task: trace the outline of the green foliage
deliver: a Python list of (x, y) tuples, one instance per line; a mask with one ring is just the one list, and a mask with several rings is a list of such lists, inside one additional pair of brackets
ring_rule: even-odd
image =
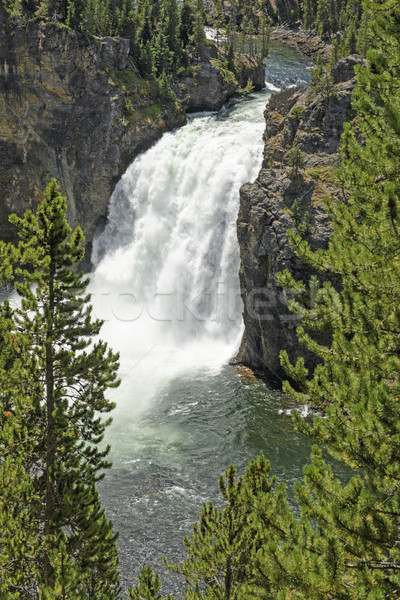
[(318, 0), (316, 17), (315, 22), (315, 28), (318, 34), (324, 39), (330, 38), (330, 37), (334, 30), (333, 16), (332, 9), (332, 4), (331, 0)]
[(271, 477), (269, 464), (260, 453), (258, 459), (251, 461), (247, 467), (244, 475), (236, 479), (234, 466), (229, 467), (224, 477), (221, 476), (219, 483), (222, 496), (226, 503), (224, 508), (218, 509), (212, 503), (203, 505), (199, 522), (193, 526), (193, 539), (185, 538), (185, 544), (188, 554), (188, 559), (181, 564), (167, 565), (172, 569), (184, 575), (186, 586), (184, 593), (185, 600), (236, 599), (255, 598), (254, 591), (261, 586), (262, 576), (255, 570), (252, 559), (260, 548), (263, 542), (258, 523), (255, 519), (254, 507), (262, 506), (264, 525), (268, 524), (268, 513), (281, 512), (288, 507), (283, 497), (284, 486), (275, 486), (275, 477)]
[[(368, 67), (358, 69), (357, 84), (353, 94), (353, 103), (358, 113), (355, 129), (347, 125), (342, 142), (342, 184), (346, 195), (343, 203), (329, 202), (328, 207), (333, 220), (333, 234), (327, 251), (314, 252), (296, 236), (291, 236), (298, 255), (316, 268), (341, 278), (340, 292), (327, 282), (315, 292), (313, 306), (307, 310), (300, 296), (293, 309), (304, 314), (303, 326), (299, 331), (299, 339), (322, 360), (309, 380), (302, 360), (291, 366), (285, 353), (281, 357), (289, 373), (301, 385), (301, 393), (286, 384), (286, 388), (296, 399), (314, 403), (324, 414), (309, 425), (297, 417), (298, 426), (326, 447), (332, 455), (361, 472), (343, 487), (322, 461), (320, 451), (315, 450), (312, 464), (306, 469), (304, 484), (297, 487), (299, 501), (324, 534), (321, 554), (327, 570), (329, 554), (337, 572), (329, 590), (333, 597), (354, 597), (352, 589), (362, 598), (396, 598), (400, 582), (399, 549), (399, 447), (396, 441), (400, 417), (398, 380), (400, 315), (397, 299), (400, 288), (398, 261), (399, 235), (398, 199), (400, 190), (398, 171), (400, 152), (400, 132), (399, 128), (400, 102), (395, 82), (400, 74), (399, 5), (392, 2), (378, 2), (370, 7), (375, 42), (375, 49), (368, 51)], [(315, 342), (314, 330), (329, 332), (332, 342), (328, 345)], [(297, 286), (287, 272), (280, 280), (286, 285)]]
[(294, 179), (298, 179), (301, 175), (300, 170), (304, 169), (305, 163), (304, 155), (299, 146), (295, 146), (292, 150), (290, 150), (288, 154), (286, 159), (286, 163), (292, 168), (288, 176)]
[(153, 60), (156, 73), (158, 76), (165, 72), (169, 72), (172, 62), (173, 55), (169, 48), (168, 41), (166, 35), (161, 31), (153, 42), (152, 48)]
[(160, 580), (158, 574), (154, 574), (150, 566), (142, 568), (139, 577), (139, 582), (137, 586), (128, 590), (128, 593), (130, 600), (174, 600), (171, 595), (168, 594), (166, 598), (162, 597), (159, 593), (161, 586)]
[(311, 84), (312, 87), (317, 93), (321, 93), (325, 101), (328, 102), (332, 99), (336, 97), (336, 95), (334, 83), (330, 73), (329, 65), (324, 65), (321, 55), (319, 55), (317, 61), (316, 67), (311, 69), (311, 73), (312, 77)]
[(49, 23), (71, 28), (87, 35), (100, 36), (120, 36), (129, 38), (131, 43), (131, 53), (140, 76), (151, 78), (154, 70), (159, 77), (164, 69), (168, 72), (176, 72), (181, 65), (186, 66), (188, 62), (188, 54), (185, 48), (190, 42), (194, 44), (198, 52), (206, 40), (204, 30), (204, 9), (202, 0), (186, 0), (181, 7), (177, 0), (165, 0), (155, 2), (127, 0), (31, 0), (27, 2), (20, 0), (4, 0), (4, 7), (11, 25), (25, 25), (34, 18)]
[(290, 111), (289, 115), (291, 119), (295, 120), (297, 124), (301, 121), (302, 115), (305, 109), (305, 107), (303, 106), (296, 106)]
[(260, 24), (261, 46), (261, 58), (267, 58), (269, 53), (270, 39), (271, 28), (269, 23), (266, 17), (263, 13), (260, 19)]
[[(14, 215), (9, 219), (17, 226), (20, 239), (18, 250), (8, 251), (10, 267), (15, 264), (16, 288), (21, 304), (12, 311), (8, 303), (3, 304), (0, 317), (0, 345), (3, 349), (0, 365), (0, 413), (6, 420), (0, 436), (1, 470), (11, 459), (15, 474), (11, 482), (13, 496), (24, 499), (14, 512), (17, 524), (29, 520), (29, 526), (24, 527), (16, 549), (26, 557), (20, 561), (21, 576), (15, 571), (16, 559), (6, 552), (8, 540), (1, 547), (2, 568), (9, 576), (3, 585), (12, 598), (31, 599), (68, 597), (67, 590), (72, 590), (81, 598), (116, 599), (119, 595), (118, 557), (115, 542), (116, 538), (100, 504), (95, 485), (109, 465), (106, 459), (109, 449), (99, 447), (109, 420), (101, 418), (115, 407), (105, 396), (107, 390), (118, 385), (116, 374), (118, 359), (102, 341), (92, 342), (99, 333), (102, 323), (92, 319), (87, 288), (88, 280), (72, 269), (83, 256), (83, 234), (79, 227), (72, 232), (65, 219), (66, 203), (59, 191), (54, 179), (47, 188), (35, 214), (29, 210), (22, 218)], [(9, 507), (9, 488), (0, 487), (0, 520)], [(22, 576), (26, 579), (23, 587), (19, 582)]]
[[(176, 66), (180, 66), (180, 60), (181, 46), (179, 36), (180, 22), (179, 20), (180, 16), (178, 10), (178, 5), (177, 0), (163, 0), (162, 7), (162, 25), (160, 35), (165, 35), (166, 45), (170, 54), (170, 60), (172, 65)], [(161, 73), (164, 68), (167, 69), (167, 66), (163, 66), (159, 72)]]
[(249, 94), (254, 91), (254, 87), (251, 78), (249, 77), (247, 81), (247, 83), (245, 87), (241, 88), (238, 90), (240, 94), (245, 95)]
[(304, 28), (310, 30), (314, 29), (323, 39), (331, 40), (334, 33), (340, 35), (340, 42), (332, 39), (332, 43), (338, 47), (334, 49), (335, 59), (331, 61), (333, 65), (338, 58), (345, 57), (357, 51), (365, 56), (367, 51), (369, 42), (374, 41), (370, 34), (368, 22), (368, 2), (364, 3), (360, 0), (304, 0), (302, 10), (302, 17)]
[(292, 217), (298, 233), (301, 237), (309, 233), (310, 227), (310, 221), (309, 212), (306, 210), (301, 210), (298, 202), (295, 200), (292, 205), (291, 208)]
[(304, 27), (310, 30), (314, 24), (316, 15), (317, 8), (317, 4), (316, 0), (304, 0), (303, 5), (303, 19)]
[(181, 10), (180, 19), (180, 26), (179, 35), (182, 43), (185, 47), (188, 44), (190, 39), (193, 34), (194, 30), (194, 24), (195, 18), (194, 9), (191, 0), (184, 0)]
[(194, 13), (193, 38), (193, 43), (197, 54), (199, 57), (201, 48), (205, 43), (206, 39), (204, 27), (205, 20), (203, 0), (195, 0)]
[(160, 99), (165, 103), (171, 103), (176, 101), (176, 95), (172, 89), (165, 70), (164, 70), (158, 82), (159, 86), (159, 91)]

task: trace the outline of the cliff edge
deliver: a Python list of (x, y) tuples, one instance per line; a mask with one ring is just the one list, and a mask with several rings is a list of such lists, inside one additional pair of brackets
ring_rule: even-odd
[(288, 311), (290, 295), (277, 286), (275, 275), (287, 268), (299, 279), (308, 281), (313, 272), (296, 257), (288, 244), (288, 230), (295, 229), (305, 237), (314, 249), (327, 247), (330, 233), (330, 221), (324, 210), (323, 198), (339, 193), (335, 183), (335, 170), (338, 166), (338, 147), (343, 125), (351, 116), (351, 95), (354, 85), (354, 67), (361, 59), (356, 55), (338, 61), (332, 72), (334, 87), (329, 98), (311, 89), (295, 88), (272, 95), (265, 112), (266, 126), (264, 136), (265, 145), (263, 163), (257, 181), (242, 186), (237, 227), (241, 261), (240, 270), (240, 281), (244, 312), (245, 334), (236, 360), (258, 372), (278, 380), (285, 376), (279, 362), (279, 351), (286, 348), (292, 360), (299, 355), (305, 356), (308, 366), (313, 367), (313, 358), (304, 354), (295, 334), (300, 319)]
[[(185, 110), (218, 110), (237, 90), (237, 86), (226, 80), (218, 68), (211, 64), (211, 50), (195, 65), (191, 79), (177, 83), (178, 101), (161, 102), (158, 83), (141, 79), (129, 55), (129, 40), (122, 38), (101, 38), (79, 35), (64, 26), (53, 23), (30, 23), (27, 27), (10, 29), (0, 11), (0, 182), (2, 193), (0, 201), (0, 239), (14, 242), (16, 233), (8, 221), (9, 213), (23, 214), (28, 207), (35, 207), (50, 179), (56, 178), (68, 202), (68, 219), (72, 226), (81, 225), (86, 236), (87, 248), (84, 267), (90, 268), (91, 243), (97, 229), (102, 227), (106, 219), (109, 199), (117, 181), (137, 154), (147, 149), (166, 131), (185, 124)], [(246, 64), (239, 74), (239, 83), (249, 70), (254, 84), (261, 88), (264, 84), (266, 70), (254, 61), (250, 66)]]

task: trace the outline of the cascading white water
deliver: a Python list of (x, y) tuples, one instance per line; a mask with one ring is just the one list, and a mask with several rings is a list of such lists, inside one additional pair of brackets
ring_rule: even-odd
[[(263, 94), (241, 102), (217, 115), (204, 114), (192, 117), (187, 125), (180, 130), (167, 134), (153, 147), (134, 161), (118, 184), (111, 200), (107, 228), (95, 242), (93, 260), (97, 264), (92, 284), (95, 312), (107, 320), (102, 335), (121, 352), (123, 387), (136, 405), (145, 404), (159, 386), (180, 373), (206, 367), (217, 368), (228, 360), (237, 348), (242, 333), (241, 316), (242, 309), (238, 279), (239, 258), (236, 229), (240, 185), (258, 175), (262, 155), (263, 107), (269, 96)], [(121, 389), (117, 401), (121, 406)]]

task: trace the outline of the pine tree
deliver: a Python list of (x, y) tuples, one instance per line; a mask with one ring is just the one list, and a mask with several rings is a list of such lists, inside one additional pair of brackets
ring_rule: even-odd
[[(193, 541), (185, 540), (190, 558), (177, 568), (187, 579), (186, 600), (213, 599), (324, 600), (328, 598), (346, 600), (396, 600), (400, 586), (400, 457), (399, 453), (400, 391), (400, 304), (400, 215), (398, 211), (400, 151), (400, 100), (397, 85), (400, 73), (400, 7), (397, 2), (383, 1), (369, 8), (374, 15), (372, 33), (377, 41), (377, 48), (369, 51), (367, 68), (359, 68), (353, 101), (358, 113), (356, 120), (344, 130), (342, 153), (343, 203), (329, 201), (328, 206), (333, 222), (333, 232), (328, 250), (313, 251), (299, 236), (292, 234), (291, 239), (297, 255), (317, 269), (323, 270), (341, 282), (337, 290), (329, 281), (319, 288), (315, 280), (311, 282), (308, 295), (306, 286), (286, 273), (280, 276), (281, 283), (300, 294), (292, 309), (303, 315), (303, 327), (299, 329), (299, 339), (322, 360), (310, 378), (302, 358), (291, 366), (286, 353), (282, 353), (282, 362), (302, 391), (297, 391), (287, 383), (285, 388), (297, 401), (314, 404), (320, 413), (311, 424), (296, 416), (297, 426), (328, 449), (330, 454), (357, 472), (346, 484), (342, 484), (326, 464), (318, 447), (313, 448), (310, 465), (304, 469), (304, 481), (295, 485), (299, 513), (298, 517), (290, 510), (284, 489), (262, 486), (251, 487), (246, 473), (241, 484), (235, 482), (232, 467), (227, 473), (227, 483), (220, 486), (228, 505), (220, 512), (211, 505), (203, 507), (200, 523), (194, 530)], [(324, 345), (313, 332), (329, 334)], [(254, 475), (265, 472), (259, 463)]]
[(166, 598), (162, 597), (159, 592), (161, 588), (161, 583), (158, 574), (154, 574), (150, 566), (147, 566), (142, 569), (139, 575), (139, 580), (138, 585), (133, 588), (128, 589), (128, 592), (130, 600), (174, 600), (172, 596), (168, 594)]
[(179, 35), (184, 47), (189, 43), (189, 40), (193, 33), (194, 25), (194, 14), (191, 0), (184, 0), (181, 10), (180, 21), (180, 31)]
[(152, 41), (153, 33), (149, 11), (148, 6), (146, 5), (144, 14), (142, 17), (142, 25), (139, 32), (139, 38), (140, 42), (144, 45)]
[(158, 35), (153, 44), (152, 49), (154, 63), (157, 75), (160, 75), (164, 72), (170, 72), (171, 68), (172, 58), (172, 54), (169, 48), (167, 40), (165, 34), (161, 31)]
[(303, 7), (303, 18), (304, 28), (311, 30), (314, 24), (315, 20), (317, 5), (316, 0), (304, 0)]
[(176, 95), (171, 87), (170, 82), (166, 73), (164, 69), (158, 81), (159, 87), (159, 91), (160, 99), (165, 103), (171, 103), (176, 101)]
[(292, 168), (289, 174), (290, 177), (294, 179), (298, 179), (300, 175), (300, 171), (304, 168), (305, 164), (304, 155), (299, 146), (295, 146), (288, 154), (286, 161), (288, 165)]
[(72, 232), (65, 219), (66, 201), (59, 193), (56, 182), (52, 179), (35, 214), (28, 210), (23, 218), (14, 215), (9, 219), (16, 225), (21, 240), (17, 255), (13, 252), (12, 261), (18, 260), (16, 289), (21, 299), (21, 306), (12, 312), (7, 304), (2, 308), (1, 323), (7, 325), (7, 332), (2, 339), (11, 349), (11, 382), (0, 364), (2, 410), (9, 416), (8, 426), (0, 438), (1, 456), (11, 456), (22, 464), (31, 481), (32, 493), (29, 515), (36, 527), (35, 536), (39, 549), (35, 554), (33, 571), (36, 584), (25, 598), (36, 598), (39, 587), (43, 598), (62, 598), (58, 590), (72, 586), (80, 591), (80, 598), (102, 600), (117, 598), (119, 593), (118, 557), (111, 523), (107, 521), (99, 501), (95, 485), (108, 465), (106, 458), (109, 448), (99, 448), (108, 420), (101, 418), (115, 406), (105, 396), (106, 390), (119, 384), (116, 375), (118, 357), (108, 350), (106, 343), (93, 341), (100, 331), (101, 322), (92, 319), (89, 298), (85, 293), (89, 281), (71, 269), (83, 256), (83, 235), (78, 227)]
[(317, 10), (315, 24), (315, 28), (318, 34), (323, 38), (329, 38), (333, 31), (332, 20), (332, 2), (329, 0), (318, 0)]
[(220, 490), (226, 505), (220, 510), (212, 504), (203, 504), (199, 522), (194, 525), (192, 541), (187, 536), (184, 541), (189, 557), (181, 564), (168, 565), (173, 569), (184, 575), (186, 584), (184, 595), (185, 600), (244, 600), (248, 598), (264, 597), (264, 585), (263, 576), (256, 572), (253, 558), (265, 541), (260, 537), (258, 524), (255, 520), (254, 507), (259, 499), (263, 507), (263, 521), (267, 527), (269, 523), (268, 514), (282, 514), (288, 507), (285, 497), (285, 489), (284, 485), (276, 486), (276, 477), (270, 477), (270, 466), (261, 453), (258, 458), (250, 461), (243, 476), (236, 478), (236, 469), (231, 465), (219, 481)]
[(368, 11), (364, 10), (361, 18), (360, 25), (357, 36), (356, 48), (356, 52), (361, 55), (366, 57), (368, 49), (371, 41), (370, 36), (368, 20)]
[(162, 8), (163, 18), (162, 32), (164, 33), (167, 45), (171, 54), (171, 61), (174, 66), (178, 66), (180, 61), (181, 47), (179, 37), (179, 28), (180, 24), (179, 19), (178, 5), (176, 0), (163, 0)]
[(81, 27), (83, 32), (93, 35), (105, 36), (111, 34), (111, 14), (109, 0), (86, 0), (82, 14)]
[(223, 13), (221, 0), (216, 0), (215, 7), (214, 28), (215, 26), (216, 32), (216, 39), (217, 47), (219, 50), (220, 42), (220, 37), (221, 29), (223, 29), (224, 25), (224, 17)]
[(321, 55), (318, 55), (316, 67), (311, 69), (311, 86), (317, 93), (321, 93), (325, 101), (329, 103), (329, 100), (335, 96), (335, 88), (333, 80), (330, 71), (330, 65), (324, 65)]
[[(9, 456), (3, 457), (0, 466), (0, 529), (1, 533), (0, 556), (0, 597), (4, 600), (13, 600), (17, 598), (29, 598), (35, 584), (36, 574), (35, 556), (41, 551), (40, 541), (36, 538), (36, 531), (30, 509), (32, 502), (37, 503), (38, 499), (35, 495), (32, 482), (23, 465), (22, 459)], [(2, 430), (1, 437), (11, 435), (9, 429), (14, 417), (10, 410), (2, 414)]]
[(206, 38), (204, 27), (204, 6), (202, 0), (195, 0), (195, 12), (193, 34), (193, 39), (195, 48), (198, 56), (199, 56), (201, 47), (205, 44)]
[(264, 14), (261, 15), (260, 22), (261, 48), (260, 49), (261, 58), (263, 59), (268, 57), (269, 52), (270, 40), (270, 26)]
[[(310, 598), (397, 598), (400, 584), (400, 459), (398, 437), (400, 414), (399, 350), (400, 314), (398, 299), (400, 292), (399, 250), (400, 244), (398, 202), (400, 187), (398, 176), (400, 161), (400, 100), (397, 84), (400, 73), (400, 8), (397, 2), (383, 1), (369, 6), (376, 48), (368, 52), (367, 68), (359, 67), (352, 101), (358, 113), (353, 126), (348, 125), (343, 136), (342, 167), (344, 202), (337, 204), (330, 200), (328, 206), (333, 222), (333, 234), (327, 251), (312, 252), (306, 243), (294, 235), (291, 241), (298, 255), (317, 268), (341, 278), (340, 290), (328, 282), (320, 288), (311, 309), (307, 309), (300, 301), (292, 307), (304, 315), (303, 326), (299, 331), (299, 339), (322, 360), (309, 380), (302, 360), (291, 366), (285, 352), (282, 356), (283, 363), (303, 390), (298, 393), (287, 384), (286, 389), (299, 401), (315, 404), (323, 414), (310, 425), (297, 418), (298, 426), (327, 448), (331, 454), (359, 472), (346, 485), (342, 485), (322, 459), (320, 450), (314, 449), (311, 465), (305, 470), (305, 482), (296, 488), (305, 529), (302, 557), (298, 562), (298, 588), (308, 591)], [(304, 293), (305, 287), (286, 273), (280, 281)], [(313, 334), (314, 330), (327, 332), (331, 338), (329, 346), (317, 341)], [(289, 573), (288, 560), (282, 566)]]

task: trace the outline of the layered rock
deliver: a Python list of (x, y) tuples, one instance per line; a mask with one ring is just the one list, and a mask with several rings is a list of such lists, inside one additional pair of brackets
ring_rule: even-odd
[[(129, 56), (129, 41), (125, 39), (84, 37), (54, 23), (32, 24), (25, 28), (9, 29), (0, 12), (0, 182), (2, 194), (0, 200), (0, 240), (15, 240), (15, 229), (7, 222), (10, 212), (21, 214), (29, 207), (35, 207), (51, 177), (55, 177), (68, 200), (70, 224), (82, 226), (88, 243), (85, 267), (89, 268), (90, 248), (96, 229), (102, 226), (107, 216), (108, 202), (116, 182), (136, 155), (146, 149), (165, 132), (185, 123), (185, 109), (219, 109), (238, 88), (226, 84), (218, 68), (212, 66), (208, 57), (201, 61), (192, 81), (193, 89), (188, 88), (189, 103), (172, 103), (166, 106), (160, 103), (158, 85), (139, 78)], [(257, 75), (264, 84), (264, 71)]]
[[(263, 164), (257, 180), (242, 187), (237, 227), (241, 258), (240, 275), (241, 291), (244, 307), (245, 333), (238, 357), (238, 361), (277, 380), (284, 376), (279, 361), (279, 350), (287, 349), (292, 359), (303, 354), (312, 368), (313, 357), (305, 355), (298, 343), (295, 331), (300, 319), (288, 310), (291, 295), (276, 284), (276, 273), (288, 268), (298, 279), (309, 281), (312, 271), (295, 256), (288, 243), (288, 230), (297, 229), (314, 248), (326, 248), (329, 239), (330, 224), (324, 209), (323, 199), (327, 196), (338, 195), (334, 173), (338, 165), (338, 146), (344, 122), (351, 116), (351, 93), (354, 86), (354, 66), (360, 59), (354, 56), (339, 61), (332, 73), (335, 85), (334, 96), (328, 99), (310, 89), (293, 88), (272, 96), (265, 112), (266, 126), (264, 137), (265, 143)], [(290, 153), (296, 146), (301, 150), (304, 166), (296, 168), (288, 165)]]

